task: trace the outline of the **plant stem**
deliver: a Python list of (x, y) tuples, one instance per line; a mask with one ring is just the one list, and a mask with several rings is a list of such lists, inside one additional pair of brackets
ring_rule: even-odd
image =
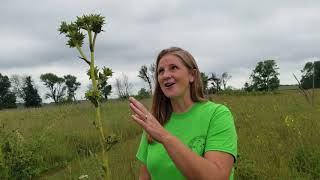
[(87, 57), (86, 57), (81, 48), (77, 43), (76, 48), (80, 54), (83, 60), (90, 65), (90, 61), (88, 61)]
[[(103, 129), (101, 118), (101, 106), (99, 100), (97, 100), (96, 113), (96, 120), (98, 127), (98, 128), (100, 135), (100, 143), (102, 150), (102, 164), (104, 172), (104, 178), (105, 180), (109, 180), (111, 179), (111, 175), (110, 170), (108, 164), (108, 158), (106, 154), (105, 147), (105, 140), (106, 140)], [(92, 83), (92, 87), (94, 91), (97, 91), (98, 90), (96, 77), (95, 76), (94, 56), (94, 51), (92, 37), (92, 31), (88, 31), (89, 40), (90, 50), (91, 63), (90, 64), (90, 71)]]

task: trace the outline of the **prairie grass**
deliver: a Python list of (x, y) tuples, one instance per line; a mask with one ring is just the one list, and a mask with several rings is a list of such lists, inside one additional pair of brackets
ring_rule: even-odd
[[(238, 147), (239, 155), (235, 172), (235, 179), (320, 179), (320, 90), (316, 91), (316, 105), (313, 109), (298, 91), (289, 90), (271, 94), (258, 94), (253, 95), (247, 94), (233, 94), (209, 96), (212, 101), (227, 105), (233, 113), (238, 135)], [(35, 175), (34, 179), (77, 179), (82, 175), (86, 175), (90, 179), (101, 179), (102, 171), (98, 155), (100, 151), (98, 133), (93, 125), (94, 111), (90, 103), (77, 104), (45, 107), (36, 109), (0, 110), (0, 142), (4, 144), (7, 136), (18, 132), (26, 144), (26, 149), (36, 155), (39, 169)], [(108, 131), (119, 136), (120, 141), (112, 147), (108, 153), (112, 179), (117, 180), (130, 180), (138, 179), (138, 170), (140, 163), (136, 160), (135, 155), (140, 139), (141, 129), (130, 118), (130, 112), (127, 101), (110, 101), (102, 104), (103, 125), (109, 128)], [(151, 103), (150, 99), (141, 101), (150, 108)], [(37, 143), (37, 148), (31, 148)], [(1, 170), (1, 158), (0, 160), (0, 172)]]

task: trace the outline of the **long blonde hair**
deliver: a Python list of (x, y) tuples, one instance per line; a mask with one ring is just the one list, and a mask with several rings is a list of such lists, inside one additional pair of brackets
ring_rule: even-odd
[[(158, 80), (158, 75), (157, 71), (159, 62), (162, 57), (168, 54), (174, 55), (180, 59), (181, 59), (183, 63), (190, 71), (194, 71), (194, 81), (190, 85), (190, 94), (192, 102), (203, 102), (207, 100), (204, 95), (203, 90), (203, 86), (201, 77), (199, 69), (193, 56), (189, 52), (178, 47), (171, 47), (161, 51), (158, 55), (156, 60), (155, 75), (154, 74), (155, 80), (155, 86), (151, 111), (153, 115), (159, 122), (163, 126), (169, 119), (172, 113), (172, 108), (171, 103), (169, 98), (165, 96), (163, 92), (160, 87)], [(148, 141), (150, 144), (153, 140), (149, 134), (148, 137)]]

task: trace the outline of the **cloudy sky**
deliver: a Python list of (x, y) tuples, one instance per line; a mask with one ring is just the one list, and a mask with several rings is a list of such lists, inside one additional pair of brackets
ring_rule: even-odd
[(209, 0), (196, 1), (186, 0), (142, 0), (138, 1), (126, 0), (67, 0), (35, 0), (31, 1), (17, 0), (1, 0), (0, 13), (0, 73), (9, 76), (13, 74), (32, 76), (42, 95), (46, 92), (40, 80), (40, 74), (51, 72), (61, 76), (68, 74), (75, 75), (82, 84), (77, 96), (82, 99), (89, 83), (86, 75), (87, 65), (77, 57), (77, 51), (66, 46), (66, 38), (57, 31), (61, 21), (74, 21), (77, 16), (90, 13), (99, 13), (107, 18), (103, 33), (99, 34), (96, 45), (96, 61), (99, 66), (108, 66), (116, 73), (109, 83), (114, 84), (115, 78), (121, 77), (123, 73), (127, 75), (134, 86), (135, 92), (142, 87), (148, 86), (137, 77), (139, 68), (144, 64), (149, 65), (154, 62), (155, 58), (160, 50), (172, 46), (179, 46), (189, 51), (195, 57), (202, 72), (220, 74), (225, 71), (233, 76), (228, 84), (236, 88), (241, 88), (258, 62), (267, 59), (275, 59), (279, 67), (281, 84), (292, 84), (296, 83), (292, 75), (294, 73), (299, 76), (305, 62), (320, 59), (320, 0), (277, 0), (263, 1), (235, 0), (231, 1)]

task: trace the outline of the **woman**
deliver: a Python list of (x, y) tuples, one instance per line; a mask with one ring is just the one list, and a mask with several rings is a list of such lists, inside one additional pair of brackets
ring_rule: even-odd
[(158, 56), (156, 62), (156, 70), (155, 77), (156, 81), (151, 114), (142, 104), (133, 98), (129, 98), (129, 103), (130, 107), (134, 113), (132, 119), (144, 129), (139, 148), (136, 156), (143, 164), (140, 170), (140, 179), (145, 180), (149, 179), (156, 180), (169, 180), (192, 179), (200, 180), (205, 179), (233, 179), (233, 165), (236, 159), (237, 151), (237, 137), (232, 116), (228, 108), (224, 106), (206, 100), (203, 93), (200, 72), (192, 55), (188, 52), (180, 48), (172, 47), (161, 51)]

